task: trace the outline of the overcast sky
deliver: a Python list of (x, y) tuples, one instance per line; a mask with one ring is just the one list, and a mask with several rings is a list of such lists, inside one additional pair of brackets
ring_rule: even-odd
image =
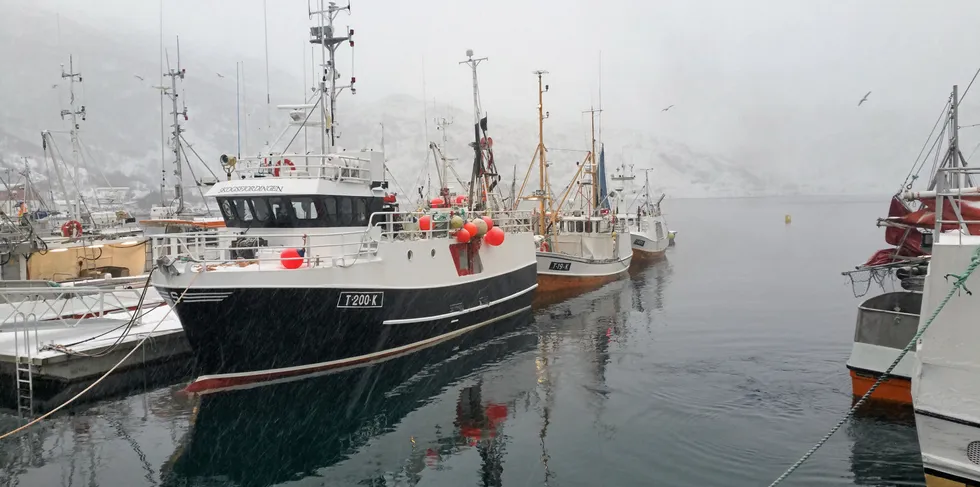
[[(803, 174), (822, 164), (836, 170), (864, 160), (877, 167), (894, 159), (899, 174), (910, 165), (954, 83), (963, 90), (980, 64), (980, 3), (968, 0), (942, 2), (883, 0), (876, 1), (718, 0), (629, 1), (513, 0), (476, 1), (454, 0), (352, 0), (352, 15), (341, 14), (338, 24), (356, 29), (353, 64), (360, 97), (377, 98), (402, 92), (422, 97), (424, 72), (426, 97), (469, 107), (471, 91), (468, 68), (458, 65), (468, 47), (490, 60), (480, 66), (482, 101), (486, 111), (534, 120), (536, 100), (534, 69), (550, 70), (546, 107), (557, 120), (584, 121), (581, 111), (598, 104), (601, 54), (603, 121), (608, 126), (635, 127), (704, 149), (749, 158), (765, 158), (772, 164), (799, 164)], [(204, 51), (224, 56), (232, 73), (237, 59), (249, 59), (248, 76), (264, 78), (263, 0), (163, 0), (165, 41), (180, 33), (184, 56)], [(120, 41), (144, 44), (148, 56), (158, 56), (161, 4), (151, 0), (38, 0), (44, 6), (118, 35)], [(274, 68), (303, 72), (303, 60), (309, 56), (307, 0), (267, 0), (270, 61)], [(963, 125), (980, 122), (980, 86), (963, 105)], [(351, 73), (351, 54), (344, 48), (338, 66), (345, 77)], [(968, 153), (978, 137), (964, 131)], [(274, 93), (293, 89), (297, 94), (302, 87), (271, 86)], [(857, 102), (870, 89), (869, 101), (858, 109)]]

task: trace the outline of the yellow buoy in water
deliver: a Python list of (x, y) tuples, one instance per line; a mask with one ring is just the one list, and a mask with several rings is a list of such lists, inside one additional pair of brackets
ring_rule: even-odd
[(785, 224), (790, 224), (792, 220), (791, 215), (787, 214), (785, 216)]

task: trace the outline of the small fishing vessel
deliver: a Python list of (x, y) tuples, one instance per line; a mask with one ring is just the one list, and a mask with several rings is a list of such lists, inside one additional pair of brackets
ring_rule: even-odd
[[(537, 224), (537, 233), (535, 237), (539, 291), (549, 292), (578, 287), (586, 287), (614, 280), (628, 271), (632, 256), (631, 244), (623, 221), (617, 219), (610, 203), (618, 195), (613, 192), (600, 199), (600, 185), (606, 184), (599, 174), (604, 172), (595, 156), (595, 110), (587, 111), (592, 115), (591, 130), (592, 146), (584, 160), (577, 164), (578, 169), (565, 191), (554, 205), (548, 177), (547, 151), (543, 136), (543, 123), (547, 115), (543, 108), (543, 95), (547, 90), (542, 77), (548, 72), (537, 70), (539, 102), (538, 106), (539, 142), (516, 202), (522, 195), (535, 160), (539, 167), (539, 188), (522, 199), (538, 201), (538, 209), (534, 217)], [(570, 206), (578, 202), (578, 208), (563, 209), (567, 201)]]
[[(530, 212), (498, 211), (492, 202), (496, 175), (489, 164), (486, 119), (480, 115), (476, 69), (480, 61), (467, 52), (474, 79), (474, 159), (468, 197), (421, 211), (400, 211), (396, 195), (388, 191), (384, 153), (372, 150), (344, 150), (336, 145), (338, 123), (337, 98), (344, 88), (353, 92), (355, 79), (340, 87), (335, 52), (341, 44), (353, 45), (353, 30), (335, 30), (334, 18), (350, 8), (320, 1), (309, 41), (322, 50), (327, 61), (319, 85), (306, 103), (279, 107), (288, 110), (297, 132), (283, 145), (274, 140), (269, 146), (283, 148), (253, 157), (221, 157), (236, 177), (214, 184), (207, 195), (216, 197), (227, 229), (213, 235), (167, 234), (152, 237), (160, 271), (153, 274), (153, 285), (173, 305), (195, 354), (201, 375), (186, 390), (193, 392), (297, 376), (377, 360), (440, 343), (529, 309), (537, 283)], [(290, 145), (308, 128), (320, 142), (320, 152), (290, 149)]]
[[(913, 183), (919, 175), (910, 173), (897, 192), (891, 199), (887, 218), (878, 218), (878, 226), (885, 227), (885, 241), (890, 247), (876, 251), (865, 263), (843, 274), (855, 280), (854, 275), (867, 276), (861, 281), (869, 287), (854, 294), (860, 296), (869, 291), (872, 282), (882, 283), (882, 293), (865, 299), (858, 307), (853, 346), (847, 365), (852, 381), (852, 392), (855, 397), (862, 397), (896, 359), (918, 330), (923, 299), (923, 287), (932, 256), (936, 208), (935, 188), (945, 176), (947, 170), (942, 167), (930, 177), (926, 191), (912, 191)], [(870, 399), (907, 404), (912, 404), (912, 373), (915, 351), (904, 357), (874, 392)], [(980, 195), (963, 188), (960, 198), (972, 204), (980, 204)], [(980, 213), (972, 214), (973, 206), (967, 205), (962, 208), (966, 220), (980, 220)], [(901, 289), (885, 291), (884, 281), (892, 278), (901, 285)], [(980, 225), (970, 223), (972, 234), (980, 233)], [(953, 107), (946, 119), (955, 119), (957, 107)], [(967, 175), (962, 182), (968, 187), (973, 183)], [(922, 157), (927, 158), (935, 155), (931, 150)], [(910, 203), (918, 203), (918, 209), (911, 208)], [(955, 225), (947, 224), (944, 229), (953, 229)], [(934, 147), (937, 151), (941, 148), (937, 143)]]
[[(903, 193), (905, 199), (921, 201), (928, 210), (919, 220), (922, 224), (932, 222), (934, 236), (928, 273), (925, 277), (919, 329), (924, 331), (916, 343), (912, 374), (912, 399), (926, 485), (933, 487), (980, 485), (980, 383), (976, 375), (980, 367), (980, 334), (977, 329), (977, 317), (980, 312), (980, 298), (972, 292), (980, 287), (980, 273), (965, 274), (980, 256), (980, 189), (970, 179), (980, 172), (975, 168), (968, 167), (958, 147), (958, 89), (954, 86), (946, 128), (951, 135), (945, 157), (940, 165), (933, 185), (927, 191)], [(949, 293), (955, 286), (961, 286), (957, 292)]]
[[(660, 206), (666, 195), (662, 193), (655, 203), (651, 202), (650, 195), (649, 169), (644, 169), (645, 179), (641, 202), (633, 212), (628, 212), (617, 215), (618, 219), (625, 221), (626, 226), (630, 233), (631, 243), (633, 254), (633, 262), (644, 262), (657, 260), (663, 258), (672, 240), (667, 229), (667, 224)], [(617, 174), (612, 176), (612, 181), (620, 186), (616, 188), (623, 195), (627, 185), (631, 185), (636, 176), (632, 172), (632, 166), (627, 174), (624, 161)], [(604, 169), (604, 147), (600, 153), (600, 167)], [(604, 193), (604, 185), (602, 185), (600, 193)]]

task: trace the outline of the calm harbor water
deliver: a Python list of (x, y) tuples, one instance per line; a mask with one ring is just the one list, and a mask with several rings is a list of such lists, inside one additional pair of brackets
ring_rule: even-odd
[[(862, 261), (884, 244), (874, 219), (887, 211), (887, 197), (829, 197), (667, 201), (668, 222), (679, 234), (666, 259), (589, 293), (563, 299), (540, 300), (535, 310), (465, 339), (381, 364), (322, 377), (193, 399), (181, 395), (181, 383), (81, 406), (20, 438), (0, 443), (0, 486), (393, 486), (593, 486), (597, 485), (766, 486), (818, 440), (851, 405), (849, 377), (844, 366), (850, 350), (857, 301), (841, 272)], [(877, 408), (860, 413), (783, 485), (923, 485), (917, 440), (908, 411)], [(0, 430), (17, 424), (0, 418)]]

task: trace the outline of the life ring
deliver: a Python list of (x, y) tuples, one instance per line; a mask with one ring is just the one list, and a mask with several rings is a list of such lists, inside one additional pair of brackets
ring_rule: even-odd
[(81, 223), (75, 220), (71, 220), (64, 223), (61, 227), (61, 232), (64, 237), (76, 237), (82, 235), (82, 227)]
[(493, 142), (493, 141), (492, 137), (484, 137), (480, 139), (480, 144), (481, 148), (487, 149), (488, 148), (492, 148)]
[(284, 159), (276, 161), (274, 172), (274, 176), (279, 177), (280, 175), (280, 167), (283, 165), (289, 166), (291, 171), (295, 171), (295, 167), (291, 160), (287, 159)]
[(543, 252), (550, 252), (550, 247), (547, 242), (548, 241), (542, 241), (541, 246), (540, 244), (539, 250)]

